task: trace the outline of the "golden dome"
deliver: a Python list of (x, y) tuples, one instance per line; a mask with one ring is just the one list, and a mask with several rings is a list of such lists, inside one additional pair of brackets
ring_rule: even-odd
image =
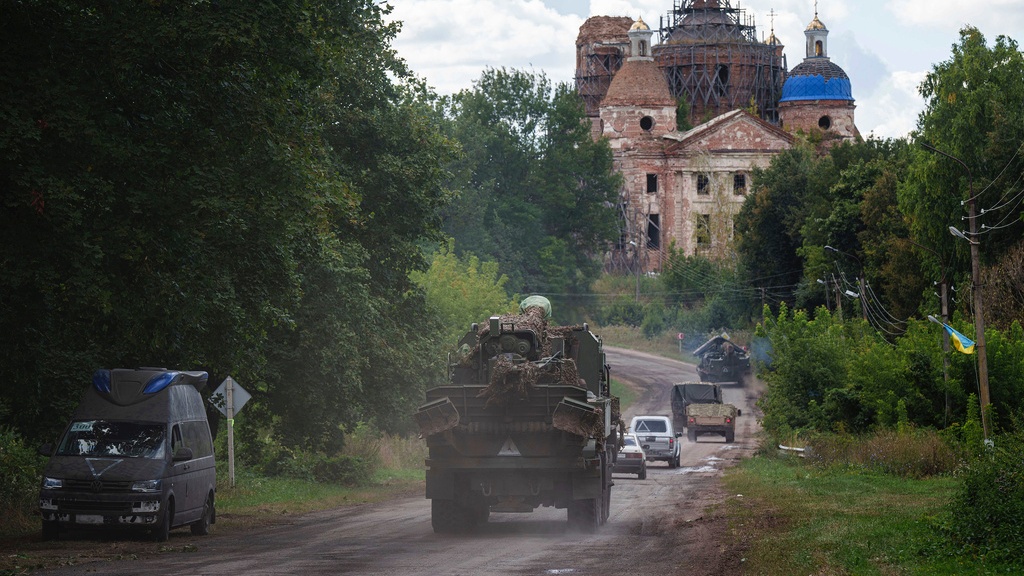
[(774, 35), (773, 31), (765, 42), (765, 44), (772, 45), (781, 45), (781, 41)]
[(821, 22), (816, 14), (814, 18), (805, 30), (809, 30), (807, 31), (814, 30), (826, 30), (825, 25)]
[(650, 30), (649, 26), (643, 21), (642, 17), (639, 17), (637, 21), (631, 26), (630, 31), (635, 31), (639, 30), (648, 31)]

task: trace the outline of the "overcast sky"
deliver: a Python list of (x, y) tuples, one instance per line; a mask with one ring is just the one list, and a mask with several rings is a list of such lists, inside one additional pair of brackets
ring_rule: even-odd
[[(447, 94), (470, 87), (484, 69), (501, 67), (544, 71), (554, 82), (572, 82), (575, 70), (575, 42), (580, 25), (591, 15), (642, 17), (653, 29), (672, 8), (673, 0), (387, 0), (394, 8), (391, 18), (403, 22), (403, 28), (394, 45), (400, 56), (439, 93)], [(856, 123), (864, 136), (901, 137), (914, 128), (924, 103), (916, 88), (935, 64), (949, 59), (960, 29), (968, 23), (979, 28), (991, 46), (1000, 34), (1024, 43), (1024, 0), (819, 0), (818, 15), (829, 31), (828, 50), (830, 58), (850, 75), (856, 106)], [(756, 22), (759, 38), (767, 37), (772, 26), (770, 11), (775, 10), (774, 31), (784, 45), (790, 70), (806, 56), (803, 32), (814, 15), (814, 0), (732, 0), (732, 6), (744, 9)]]

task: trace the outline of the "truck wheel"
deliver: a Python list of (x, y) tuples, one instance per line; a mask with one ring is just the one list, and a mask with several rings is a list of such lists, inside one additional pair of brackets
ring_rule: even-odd
[(604, 525), (607, 521), (610, 515), (611, 491), (609, 486), (605, 491), (602, 504), (602, 510), (601, 525)]
[(735, 439), (735, 435), (734, 431), (728, 431), (730, 432), (726, 432), (725, 437), (726, 443), (733, 443)]
[(582, 500), (575, 500), (570, 503), (567, 511), (568, 521), (571, 528), (587, 533), (594, 533), (600, 524), (601, 511), (599, 499), (584, 499)]
[(45, 541), (54, 541), (59, 540), (60, 526), (58, 521), (54, 521), (42, 520), (42, 539)]
[(668, 462), (668, 466), (671, 470), (672, 469), (676, 468), (678, 465), (678, 456), (673, 455), (669, 458)]
[(488, 522), (490, 510), (488, 502), (480, 493), (474, 492), (470, 500), (470, 514), (472, 518), (472, 525), (480, 524), (484, 524)]
[(468, 519), (464, 508), (456, 503), (454, 500), (431, 499), (431, 521), (432, 527), (435, 533), (451, 534), (465, 531), (468, 523)]
[(692, 430), (688, 430), (687, 435), (689, 441), (695, 443), (697, 440), (697, 436), (695, 430), (690, 429)]

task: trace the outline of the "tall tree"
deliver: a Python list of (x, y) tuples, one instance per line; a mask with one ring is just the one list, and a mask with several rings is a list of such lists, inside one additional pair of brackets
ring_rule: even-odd
[[(94, 367), (149, 364), (208, 369), (215, 379), (231, 373), (256, 394), (254, 413), (278, 422), (283, 438), (316, 446), (337, 445), (340, 427), (358, 418), (387, 420), (422, 383), (423, 302), (408, 280), (408, 272), (426, 266), (415, 247), (418, 239), (439, 239), (437, 212), (448, 199), (440, 185), (452, 150), (407, 82), (408, 72), (389, 47), (399, 25), (384, 22), (385, 8), (369, 0), (277, 2), (161, 2), (84, 5), (72, 1), (4, 2), (0, 81), (0, 260), (2, 368), (10, 383), (0, 393), (3, 419), (35, 434), (46, 434), (40, 413), (66, 413)], [(389, 375), (376, 368), (384, 363), (394, 368)]]
[(614, 206), (619, 181), (612, 171), (611, 153), (605, 141), (592, 141), (581, 100), (568, 85), (552, 87), (545, 75), (514, 70), (491, 69), (484, 72), (472, 88), (453, 96), (446, 110), (454, 125), (454, 137), (463, 145), (464, 157), (452, 167), (459, 196), (446, 216), (445, 227), (456, 241), (456, 249), (498, 262), (503, 273), (509, 276), (509, 289), (514, 292), (539, 292), (555, 295), (586, 292), (600, 271), (598, 256), (616, 233)]
[(1024, 207), (1020, 202), (1021, 180), (1024, 175), (1024, 112), (1019, 104), (1024, 100), (1024, 56), (1013, 39), (1001, 35), (990, 48), (979, 29), (964, 27), (950, 59), (934, 66), (918, 90), (926, 101), (926, 107), (919, 117), (917, 138), (962, 161), (969, 171), (953, 160), (920, 147), (900, 190), (901, 209), (912, 216), (911, 227), (916, 241), (942, 253), (956, 251), (955, 269), (967, 269), (967, 244), (947, 233), (948, 226), (967, 229), (965, 203), (973, 190), (977, 203), (978, 223), (986, 256), (996, 256), (1008, 248), (1022, 234), (1020, 220)]

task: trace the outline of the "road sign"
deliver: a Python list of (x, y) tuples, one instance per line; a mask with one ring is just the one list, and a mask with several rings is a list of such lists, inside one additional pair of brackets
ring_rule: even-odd
[[(212, 394), (210, 400), (213, 405), (223, 414), (230, 417), (237, 414), (247, 402), (251, 399), (251, 395), (229, 376), (228, 376)], [(228, 414), (226, 409), (227, 405), (226, 399), (227, 395), (227, 386), (230, 384), (233, 389), (232, 415)]]

